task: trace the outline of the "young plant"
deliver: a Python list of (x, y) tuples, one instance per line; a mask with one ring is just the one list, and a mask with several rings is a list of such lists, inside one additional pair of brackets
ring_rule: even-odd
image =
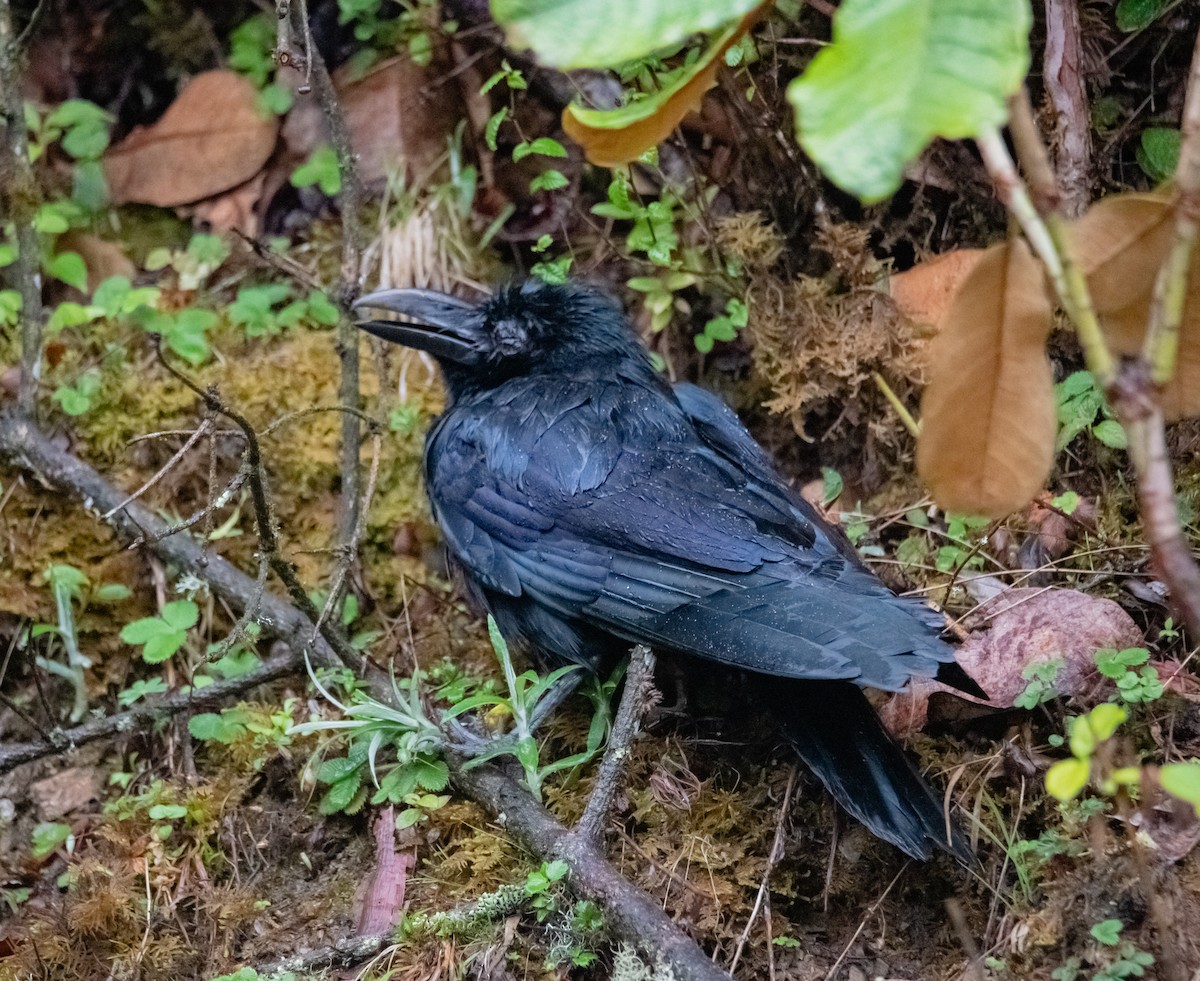
[(445, 718), (449, 720), (475, 708), (501, 709), (513, 718), (513, 730), (508, 737), (500, 739), (468, 762), (468, 768), (502, 755), (513, 755), (522, 767), (525, 784), (537, 800), (541, 800), (541, 788), (547, 778), (555, 773), (581, 765), (594, 757), (602, 745), (609, 727), (608, 696), (617, 682), (617, 675), (604, 684), (610, 690), (591, 693), (595, 709), (584, 751), (543, 765), (540, 760), (539, 748), (533, 733), (532, 721), (538, 705), (562, 678), (581, 668), (576, 665), (563, 666), (543, 678), (531, 669), (517, 675), (507, 645), (493, 618), (489, 616), (488, 621), (490, 640), (504, 675), (508, 697), (492, 691), (484, 691), (463, 699), (446, 712)]
[(1155, 701), (1163, 695), (1164, 687), (1156, 670), (1145, 663), (1149, 658), (1149, 651), (1145, 648), (1131, 648), (1120, 650), (1108, 648), (1097, 650), (1095, 656), (1098, 670), (1104, 677), (1114, 680), (1120, 698), (1127, 703), (1134, 703)]

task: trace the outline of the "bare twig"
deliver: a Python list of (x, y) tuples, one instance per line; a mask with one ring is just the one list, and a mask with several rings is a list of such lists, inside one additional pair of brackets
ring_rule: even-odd
[(638, 732), (647, 694), (653, 681), (655, 658), (650, 648), (644, 645), (637, 645), (631, 653), (622, 695), (606, 750), (599, 766), (594, 787), (574, 833), (581, 835), (593, 842), (601, 842), (604, 825), (608, 819), (616, 792), (627, 762), (630, 748)]
[(177, 452), (151, 477), (123, 501), (106, 513), (101, 515), (101, 520), (106, 521), (116, 512), (139, 498), (159, 482), (165, 475), (171, 471), (196, 443), (211, 431), (212, 425), (211, 420), (205, 419), (201, 423)]
[(6, 142), (4, 158), (0, 162), (0, 212), (14, 223), (18, 254), (13, 270), (21, 300), (21, 367), (18, 407), (23, 416), (34, 417), (41, 372), (43, 317), (39, 268), (40, 249), (33, 221), (40, 199), (29, 156), (21, 74), (21, 43), (15, 33), (12, 7), (9, 0), (0, 0), (0, 113), (3, 117)]
[(243, 465), (223, 490), (206, 505), (178, 523), (168, 526), (158, 535), (148, 535), (140, 537), (129, 544), (131, 550), (155, 543), (161, 539), (187, 530), (217, 511), (231, 500), (233, 496), (245, 483), (249, 475), (249, 468)]
[[(319, 51), (312, 45), (305, 0), (277, 0), (277, 13), (280, 19), (280, 38), (278, 50), (282, 55), (295, 50), (292, 39), (299, 35), (303, 43), (305, 82), (310, 83), (327, 122), (331, 142), (337, 158), (341, 185), (339, 202), (342, 224), (342, 259), (336, 299), (341, 310), (337, 331), (337, 344), (340, 363), (339, 401), (345, 408), (358, 410), (360, 401), (359, 333), (350, 309), (358, 294), (365, 234), (360, 221), (364, 195), (348, 128), (335, 87)], [(359, 462), (361, 431), (357, 416), (348, 411), (342, 417), (340, 460), (341, 496), (336, 551), (339, 565), (348, 567), (354, 561), (360, 492)], [(331, 602), (336, 603), (347, 572), (339, 570), (335, 577), (340, 586), (330, 591)]]
[(677, 981), (729, 981), (730, 975), (715, 965), (683, 930), (664, 912), (659, 903), (623, 878), (608, 862), (596, 843), (581, 835), (572, 833), (539, 805), (524, 788), (495, 767), (486, 764), (465, 772), (457, 761), (451, 761), (452, 776), (459, 789), (503, 820), (505, 828), (521, 843), (540, 856), (560, 858), (570, 868), (570, 886), (578, 895), (599, 901), (615, 935), (652, 954), (659, 954), (669, 964)]
[[(1166, 448), (1164, 422), (1145, 357), (1118, 364), (1102, 334), (1084, 275), (1069, 253), (1062, 217), (1055, 211), (1061, 196), (1049, 167), (1045, 149), (1037, 135), (1027, 97), (1017, 97), (1011, 101), (1014, 141), (1035, 192), (1031, 195), (1021, 179), (998, 131), (987, 133), (977, 141), (986, 166), (1000, 194), (1048, 272), (1062, 306), (1075, 325), (1088, 368), (1106, 392), (1117, 417), (1128, 434), (1129, 453), (1137, 474), (1139, 505), (1152, 556), (1183, 619), (1194, 632), (1200, 632), (1200, 572), (1183, 535), (1174, 498), (1174, 480)], [(1200, 107), (1192, 106), (1195, 119), (1180, 156), (1194, 185), (1187, 194), (1193, 214), (1177, 225), (1176, 252), (1183, 261), (1169, 261), (1156, 286), (1156, 306), (1162, 302), (1161, 323), (1147, 332), (1169, 339), (1154, 342), (1155, 349), (1174, 344), (1169, 298), (1178, 291), (1180, 313), (1186, 283), (1164, 286), (1164, 277), (1186, 275), (1191, 244), (1186, 239), (1195, 237), (1196, 210), (1200, 199), (1200, 147)], [(1194, 82), (1189, 89), (1189, 105), (1199, 98)], [(1168, 362), (1173, 366), (1173, 347)]]
[(790, 770), (784, 795), (781, 804), (772, 845), (754, 905), (739, 939), (729, 966), (730, 973), (735, 972), (755, 922), (766, 898), (771, 872), (783, 854), (787, 818), (790, 812), (791, 800), (798, 769), (794, 764)]
[(24, 763), (122, 733), (131, 733), (183, 711), (215, 705), (231, 697), (240, 696), (252, 688), (295, 672), (304, 665), (298, 645), (274, 655), (243, 675), (184, 692), (176, 692), (154, 699), (149, 699), (124, 712), (89, 721), (69, 729), (52, 731), (47, 739), (24, 743), (6, 743), (0, 747), (0, 775)]
[[(284, 585), (294, 604), (314, 625), (320, 624), (319, 633), (346, 666), (354, 670), (361, 668), (368, 670), (369, 662), (351, 647), (340, 625), (334, 622), (321, 622), (320, 614), (298, 578), (294, 565), (283, 556), (279, 544), (275, 516), (270, 501), (267, 477), (257, 433), (248, 420), (221, 399), (215, 387), (203, 389), (166, 359), (160, 342), (157, 350), (160, 364), (178, 380), (202, 399), (208, 411), (225, 416), (241, 430), (246, 441), (246, 464), (261, 548), (272, 570)], [(314, 639), (318, 631), (313, 631)]]
[(1142, 356), (1150, 367), (1152, 383), (1159, 386), (1169, 383), (1175, 375), (1180, 326), (1187, 294), (1188, 275), (1200, 220), (1200, 34), (1194, 51), (1181, 127), (1182, 138), (1175, 178), (1175, 235), (1171, 250), (1156, 279)]

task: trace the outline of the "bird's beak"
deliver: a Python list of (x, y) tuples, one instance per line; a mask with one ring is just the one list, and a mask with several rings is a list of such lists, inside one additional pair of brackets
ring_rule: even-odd
[(359, 311), (368, 308), (384, 310), (410, 318), (413, 322), (370, 320), (358, 321), (358, 327), (384, 340), (427, 352), (437, 358), (456, 363), (468, 365), (477, 363), (483, 354), (471, 328), (475, 305), (433, 290), (410, 288), (380, 290), (362, 297), (353, 304), (353, 309)]

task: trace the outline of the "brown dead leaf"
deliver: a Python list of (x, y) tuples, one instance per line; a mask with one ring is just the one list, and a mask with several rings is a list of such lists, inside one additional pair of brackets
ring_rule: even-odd
[(80, 255), (86, 265), (88, 290), (93, 291), (104, 280), (112, 276), (121, 275), (131, 278), (137, 273), (137, 266), (127, 257), (120, 243), (108, 241), (86, 232), (78, 231), (70, 231), (57, 238), (56, 247), (57, 252), (72, 251)]
[(100, 787), (95, 771), (87, 767), (71, 767), (29, 785), (30, 794), (37, 808), (39, 819), (43, 821), (55, 821), (67, 814), (81, 808), (100, 797)]
[[(1097, 201), (1071, 227), (1071, 248), (1087, 277), (1094, 305), (1107, 339), (1118, 354), (1131, 357), (1140, 354), (1145, 335), (1155, 280), (1169, 253), (1174, 234), (1173, 211), (1169, 197), (1159, 194), (1118, 194)], [(1180, 327), (1175, 376), (1160, 394), (1160, 403), (1165, 417), (1171, 421), (1200, 414), (1200, 252), (1194, 251), (1188, 274), (1188, 291)]]
[[(382, 62), (361, 78), (351, 78), (345, 66), (334, 73), (334, 80), (346, 119), (351, 143), (358, 157), (360, 179), (369, 184), (379, 182), (402, 166), (410, 179), (426, 173), (445, 152), (448, 137), (463, 112), (455, 86), (434, 84), (435, 72), (416, 65), (404, 56)], [(282, 137), (287, 152), (279, 162), (281, 171), (266, 182), (269, 197), (300, 161), (307, 159), (316, 148), (329, 142), (327, 123), (313, 96), (299, 96), (283, 127)]]
[(716, 76), (726, 53), (757, 21), (772, 6), (769, 1), (755, 8), (738, 23), (717, 36), (690, 71), (672, 86), (643, 100), (613, 110), (595, 110), (569, 104), (562, 112), (562, 126), (565, 132), (582, 147), (589, 162), (598, 166), (609, 167), (619, 166), (635, 160), (648, 149), (659, 144), (676, 128), (687, 114), (700, 108), (704, 94), (716, 84)]
[(259, 111), (255, 89), (249, 81), (234, 72), (221, 70), (202, 73), (188, 82), (161, 118), (151, 126), (137, 129), (106, 153), (104, 161), (111, 200), (116, 204), (135, 202), (167, 207), (186, 204), (216, 195), (246, 182), (260, 170), (272, 153), (279, 127), (277, 117)]
[(252, 238), (258, 235), (259, 223), (256, 207), (262, 196), (267, 171), (262, 170), (248, 181), (224, 193), (197, 203), (190, 210), (193, 218), (208, 225), (213, 231), (218, 233), (236, 229), (244, 235)]
[(890, 294), (900, 312), (914, 323), (939, 326), (959, 289), (985, 252), (980, 249), (961, 249), (935, 256), (889, 278), (888, 286)]
[[(1063, 662), (1053, 682), (1060, 696), (1087, 693), (1099, 678), (1094, 651), (1103, 648), (1122, 649), (1141, 645), (1143, 637), (1136, 624), (1120, 606), (1109, 600), (1092, 597), (1075, 590), (1018, 588), (1007, 590), (976, 609), (971, 619), (979, 625), (956, 651), (959, 664), (988, 694), (987, 706), (998, 709), (1009, 708), (1030, 683), (1023, 675), (1028, 666), (1054, 660)], [(880, 713), (891, 730), (901, 736), (921, 728), (927, 716), (929, 696), (942, 691), (970, 701), (980, 701), (939, 683), (922, 681), (891, 697)]]
[(922, 399), (922, 428), (918, 444), (918, 470), (940, 505), (947, 510), (999, 517), (1025, 505), (1042, 487), (1052, 465), (1056, 427), (1052, 371), (1044, 348), (1052, 323), (1052, 312), (1041, 269), (1021, 239), (986, 250), (955, 296), (930, 350), (931, 380)]

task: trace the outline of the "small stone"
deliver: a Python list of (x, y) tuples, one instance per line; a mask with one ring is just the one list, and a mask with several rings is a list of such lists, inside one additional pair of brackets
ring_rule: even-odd
[(54, 821), (73, 811), (83, 807), (99, 797), (99, 786), (95, 771), (86, 768), (73, 767), (36, 782), (30, 786), (30, 793), (37, 807), (40, 819), (46, 821)]

